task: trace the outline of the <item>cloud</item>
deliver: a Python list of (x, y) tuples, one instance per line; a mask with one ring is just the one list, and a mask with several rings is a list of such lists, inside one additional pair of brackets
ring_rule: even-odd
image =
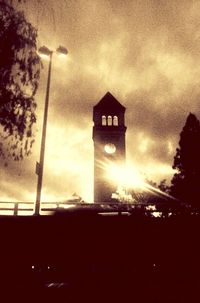
[[(54, 53), (53, 61), (49, 108), (48, 129), (45, 158), (44, 195), (45, 199), (63, 199), (75, 192), (84, 197), (91, 197), (93, 169), (92, 114), (93, 107), (108, 90), (126, 107), (127, 143), (127, 158), (157, 180), (166, 176), (169, 180), (173, 173), (170, 169), (178, 142), (180, 132), (190, 111), (196, 114), (200, 119), (200, 112), (199, 108), (200, 94), (199, 81), (200, 77), (199, 56), (199, 39), (200, 5), (198, 1), (179, 0), (160, 1), (156, 0), (144, 1), (119, 1), (113, 0), (107, 1), (93, 0), (63, 1), (49, 1), (48, 11), (42, 1), (39, 8), (34, 0), (24, 5), (27, 16), (38, 28), (38, 46), (45, 45), (55, 50), (60, 44), (66, 46), (70, 52), (65, 61), (61, 61)], [(9, 196), (18, 199), (34, 199), (37, 177), (35, 173), (35, 162), (39, 160), (40, 140), (43, 107), (45, 95), (48, 62), (45, 62), (41, 77), (40, 88), (37, 95), (38, 105), (37, 115), (38, 119), (36, 141), (32, 156), (22, 163), (9, 164), (7, 168), (1, 167), (2, 178), (7, 178), (1, 190), (1, 197)]]

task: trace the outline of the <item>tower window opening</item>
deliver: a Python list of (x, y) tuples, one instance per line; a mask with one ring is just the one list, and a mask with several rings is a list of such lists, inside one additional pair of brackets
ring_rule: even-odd
[(113, 120), (113, 124), (114, 126), (118, 126), (118, 117), (116, 116), (114, 116)]
[(102, 125), (105, 126), (106, 126), (107, 122), (106, 124), (106, 116), (103, 115), (102, 118)]
[(108, 116), (108, 126), (112, 126), (112, 117), (110, 116)]

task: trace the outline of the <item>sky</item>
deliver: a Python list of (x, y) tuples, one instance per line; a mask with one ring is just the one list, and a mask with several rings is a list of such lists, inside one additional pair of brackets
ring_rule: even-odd
[[(125, 122), (127, 127), (126, 139), (127, 163), (144, 174), (150, 179), (157, 182), (165, 178), (170, 181), (173, 175), (172, 165), (179, 139), (179, 135), (190, 111), (200, 117), (200, 1), (184, 0), (152, 0), (134, 1), (102, 0), (48, 1), (48, 6), (41, 1), (28, 0), (26, 4), (18, 5), (18, 9), (23, 9), (27, 18), (38, 30), (38, 48), (43, 45), (54, 51), (60, 45), (65, 46), (69, 53), (66, 58), (58, 57), (54, 52), (53, 59), (46, 147), (42, 197), (42, 201), (65, 200), (75, 193), (81, 196), (85, 201), (92, 202), (93, 192), (93, 168), (92, 113), (93, 107), (109, 90), (126, 108)], [(37, 103), (37, 124), (35, 128), (36, 141), (30, 156), (21, 162), (8, 161), (8, 165), (1, 161), (1, 178), (0, 201), (35, 201), (37, 181), (35, 165), (39, 159), (42, 121), (46, 88), (48, 61), (43, 61), (40, 84), (36, 97)]]

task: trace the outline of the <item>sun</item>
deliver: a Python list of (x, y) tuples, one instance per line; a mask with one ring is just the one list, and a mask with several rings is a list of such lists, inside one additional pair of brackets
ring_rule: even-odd
[(120, 165), (111, 163), (109, 164), (107, 164), (105, 168), (106, 171), (106, 175), (108, 179), (113, 181), (117, 186), (122, 186), (128, 188), (143, 189), (145, 186), (145, 181), (143, 176), (136, 168), (124, 165)]

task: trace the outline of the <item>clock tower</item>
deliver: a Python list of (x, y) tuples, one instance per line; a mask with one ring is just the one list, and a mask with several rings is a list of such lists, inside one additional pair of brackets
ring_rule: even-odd
[(108, 175), (109, 171), (109, 167), (113, 165), (121, 165), (125, 164), (125, 154), (126, 150), (125, 143), (125, 137), (126, 129), (124, 117), (125, 111), (125, 107), (121, 105), (117, 99), (115, 99), (111, 93), (107, 92), (105, 96), (94, 106), (93, 111), (93, 120), (94, 124), (93, 129), (94, 155), (94, 203), (108, 203), (112, 202), (112, 193), (116, 192), (117, 186), (114, 181), (109, 179)]

